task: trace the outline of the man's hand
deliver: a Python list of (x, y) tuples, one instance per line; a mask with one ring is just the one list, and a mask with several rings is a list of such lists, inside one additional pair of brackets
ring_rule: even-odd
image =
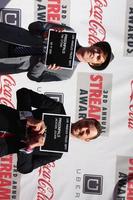
[(52, 64), (48, 66), (48, 69), (51, 70), (61, 70), (61, 67), (60, 66), (56, 66), (56, 64)]
[(38, 134), (43, 134), (46, 130), (46, 126), (43, 120), (37, 120), (32, 117), (28, 117), (27, 120), (27, 122), (26, 127), (31, 129), (32, 132), (34, 133), (34, 132)]
[(35, 134), (30, 138), (29, 137), (29, 141), (27, 141), (27, 148), (34, 149), (35, 147), (39, 147), (44, 145), (45, 141), (45, 137), (44, 136), (40, 134), (41, 135)]

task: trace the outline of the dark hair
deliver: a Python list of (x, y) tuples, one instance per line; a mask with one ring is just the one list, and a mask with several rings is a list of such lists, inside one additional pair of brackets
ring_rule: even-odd
[(73, 132), (73, 130), (85, 128), (83, 127), (90, 127), (90, 125), (94, 125), (96, 127), (97, 131), (97, 135), (93, 137), (93, 139), (98, 138), (96, 137), (100, 136), (102, 129), (100, 122), (93, 118), (86, 118), (79, 120), (76, 122), (72, 124), (71, 128), (71, 132)]
[(99, 67), (95, 67), (98, 65), (92, 65), (88, 63), (90, 66), (92, 68), (96, 70), (103, 70), (108, 66), (109, 62), (111, 62), (113, 60), (114, 56), (112, 52), (111, 47), (109, 43), (105, 41), (103, 41), (95, 43), (92, 47), (94, 46), (98, 47), (102, 50), (105, 55), (107, 54), (107, 56), (105, 62), (100, 65), (97, 66)]

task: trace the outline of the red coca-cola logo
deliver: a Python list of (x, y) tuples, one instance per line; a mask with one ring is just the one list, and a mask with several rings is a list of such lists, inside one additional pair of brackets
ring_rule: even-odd
[(37, 200), (52, 200), (54, 196), (54, 189), (51, 182), (51, 176), (52, 170), (55, 166), (55, 163), (53, 162), (51, 163), (50, 163), (41, 167), (40, 166), (39, 172), (38, 187), (37, 196)]
[[(13, 195), (12, 192), (11, 184), (12, 180), (8, 179), (9, 177), (6, 180), (7, 184), (2, 186), (2, 182), (3, 179), (3, 185), (5, 180), (4, 177), (7, 172), (9, 174), (11, 171), (12, 173), (13, 165), (12, 166), (13, 161), (12, 159), (13, 159), (12, 155), (8, 155), (5, 157), (0, 158), (0, 165), (1, 169), (0, 169), (2, 176), (2, 173), (4, 174), (3, 177), (1, 176), (1, 190), (0, 199), (8, 199)], [(0, 77), (0, 104), (3, 104), (11, 107), (14, 108), (14, 106), (12, 100), (12, 87), (13, 87), (17, 84), (11, 75), (3, 75), (1, 76)], [(7, 164), (8, 166), (8, 171), (6, 168)], [(2, 188), (3, 186), (4, 190), (2, 190)], [(12, 179), (12, 175), (11, 178)]]
[(10, 75), (4, 75), (0, 76), (0, 104), (3, 104), (8, 106), (14, 108), (14, 106), (12, 100), (12, 86), (13, 88), (16, 84), (16, 83), (12, 76)]
[(89, 24), (89, 28), (88, 43), (91, 45), (95, 43), (100, 41), (104, 41), (106, 37), (106, 31), (103, 24), (103, 9), (108, 6), (107, 0), (90, 0), (91, 9), (90, 10)]
[(131, 82), (131, 88), (130, 99), (129, 112), (128, 124), (128, 128), (133, 129), (133, 79)]

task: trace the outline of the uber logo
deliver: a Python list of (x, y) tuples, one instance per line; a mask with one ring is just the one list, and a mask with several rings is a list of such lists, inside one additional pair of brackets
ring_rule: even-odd
[(19, 9), (9, 8), (11, 9), (5, 8), (4, 8), (0, 10), (0, 20), (1, 22), (13, 25), (20, 27), (21, 25), (21, 10)]
[(84, 174), (83, 179), (83, 193), (89, 194), (100, 195), (102, 194), (103, 186), (103, 176), (99, 175)]
[(62, 103), (63, 105), (64, 101), (64, 94), (63, 93), (51, 92), (45, 92), (44, 94), (53, 99), (57, 101)]

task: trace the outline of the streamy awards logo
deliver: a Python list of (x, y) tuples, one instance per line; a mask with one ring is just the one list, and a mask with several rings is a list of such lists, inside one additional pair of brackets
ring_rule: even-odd
[(59, 23), (63, 24), (65, 25), (70, 23), (70, 0), (59, 0), (61, 1), (54, 0), (50, 1), (48, 0), (35, 0), (35, 20), (44, 21)]
[(110, 117), (111, 101), (112, 81), (112, 74), (92, 74), (81, 72), (79, 74), (78, 72), (77, 87), (77, 94), (76, 115), (76, 119), (89, 118), (94, 118), (100, 122), (102, 126), (102, 135), (107, 135), (109, 134), (110, 122)]
[(133, 157), (121, 156), (117, 156), (116, 169), (116, 184), (114, 189), (113, 198), (115, 200), (132, 200), (133, 198)]
[(133, 0), (127, 0), (126, 3), (127, 3), (126, 12), (125, 28), (125, 34), (124, 49), (124, 56), (133, 56)]

